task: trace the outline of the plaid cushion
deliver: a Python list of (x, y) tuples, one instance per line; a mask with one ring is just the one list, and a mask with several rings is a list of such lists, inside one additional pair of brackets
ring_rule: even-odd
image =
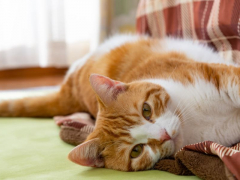
[(219, 52), (222, 57), (227, 61), (233, 61), (240, 64), (240, 0), (231, 0), (229, 1), (223, 0), (155, 0), (140, 0), (137, 13), (137, 32), (142, 33), (149, 34), (154, 37), (175, 36), (173, 37), (189, 38), (206, 43)]

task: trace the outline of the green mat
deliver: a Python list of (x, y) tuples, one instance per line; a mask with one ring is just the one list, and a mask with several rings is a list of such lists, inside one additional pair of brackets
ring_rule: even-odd
[(72, 146), (61, 141), (58, 134), (60, 129), (54, 124), (53, 120), (47, 119), (19, 118), (0, 118), (0, 178), (1, 180), (5, 179), (10, 180), (14, 179), (19, 180), (34, 180), (38, 179), (45, 180), (63, 179), (64, 180), (70, 179), (71, 180), (77, 179), (96, 180), (117, 180), (121, 179), (132, 180), (140, 180), (144, 179), (159, 180), (177, 180), (200, 179), (194, 176), (178, 176), (165, 172), (157, 171), (127, 172), (123, 172), (106, 169), (82, 167), (71, 162), (67, 159), (67, 155), (73, 147)]

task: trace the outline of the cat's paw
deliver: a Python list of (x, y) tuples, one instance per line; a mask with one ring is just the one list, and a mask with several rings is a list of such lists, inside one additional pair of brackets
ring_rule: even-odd
[(66, 116), (55, 116), (54, 119), (55, 123), (59, 126), (70, 123), (74, 122), (78, 122), (86, 125), (90, 125), (94, 126), (95, 122), (88, 113), (74, 113), (74, 114)]

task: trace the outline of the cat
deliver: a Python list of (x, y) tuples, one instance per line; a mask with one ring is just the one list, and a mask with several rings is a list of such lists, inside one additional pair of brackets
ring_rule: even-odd
[[(74, 64), (69, 70), (59, 91), (45, 96), (4, 101), (0, 103), (0, 116), (39, 117), (51, 117), (59, 115), (67, 115), (78, 112), (87, 113), (96, 118), (94, 130), (83, 143), (74, 148), (69, 154), (69, 159), (81, 165), (93, 167), (102, 167), (124, 171), (134, 171), (151, 169), (158, 160), (164, 158), (172, 156), (185, 145), (208, 140), (216, 142), (225, 146), (230, 146), (240, 141), (240, 75), (240, 69), (236, 64), (227, 62), (211, 49), (206, 46), (194, 41), (171, 38), (156, 39), (140, 35), (117, 35), (104, 42), (95, 52), (89, 54)], [(80, 121), (84, 123), (94, 124), (89, 115), (80, 114)]]

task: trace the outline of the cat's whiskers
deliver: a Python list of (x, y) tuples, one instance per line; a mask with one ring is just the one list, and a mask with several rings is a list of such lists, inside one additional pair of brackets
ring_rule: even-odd
[[(187, 100), (185, 99), (181, 99), (178, 104), (174, 112), (174, 115), (178, 109), (178, 106), (182, 103), (187, 104), (183, 102), (185, 101), (183, 100)], [(189, 107), (187, 106), (185, 106), (182, 110), (180, 107), (179, 112), (179, 114), (180, 112), (182, 116), (183, 114), (183, 113), (186, 109), (187, 108)]]
[[(197, 116), (195, 115), (193, 115), (190, 110), (190, 108), (193, 106), (191, 105), (193, 104), (190, 103), (186, 104), (186, 106), (182, 109), (180, 109), (179, 114), (177, 114), (179, 118), (184, 117), (182, 116), (186, 117), (180, 121), (181, 123), (182, 124), (187, 121)], [(189, 116), (190, 115), (192, 116)]]
[(186, 122), (188, 122), (192, 120), (194, 118), (196, 118), (196, 116), (192, 115), (190, 116), (189, 116), (185, 118), (181, 121), (181, 124), (185, 124), (186, 126)]
[[(186, 102), (188, 102), (186, 98), (182, 98), (178, 103), (174, 111), (174, 115), (175, 114), (179, 107), (180, 104), (190, 104)], [(184, 109), (183, 108), (182, 110), (185, 110), (186, 106), (187, 107), (186, 105)], [(181, 110), (181, 109), (179, 109), (180, 111), (181, 113)]]
[[(184, 115), (184, 119), (182, 119), (181, 124), (186, 124), (186, 122), (188, 122), (192, 120), (192, 119), (198, 117), (198, 118), (201, 117), (197, 114), (196, 116), (196, 114), (192, 114), (191, 107), (192, 109), (192, 105), (195, 103), (189, 103), (189, 101), (187, 98), (183, 98), (181, 99), (182, 101), (185, 105), (186, 106), (182, 109), (178, 109), (180, 110), (179, 113), (180, 114), (177, 114), (180, 119), (181, 117), (179, 116), (182, 116), (183, 117)], [(192, 93), (191, 90), (190, 93)], [(184, 102), (185, 100), (185, 104)]]
[[(181, 117), (186, 119), (187, 117), (188, 119), (189, 115), (193, 115), (191, 113), (191, 111), (189, 111), (191, 107), (191, 104), (187, 105), (189, 106), (185, 106), (185, 108), (181, 111), (180, 112)], [(183, 120), (184, 122), (184, 119)]]
[(182, 103), (183, 99), (179, 101), (173, 113), (174, 114), (176, 114), (176, 110), (177, 111), (180, 104)]
[(181, 124), (187, 124), (185, 123), (190, 121), (194, 118), (201, 118), (201, 116), (197, 114), (193, 114), (190, 112), (184, 114), (185, 118), (181, 121)]
[[(190, 113), (192, 112), (189, 107), (192, 107), (192, 104), (191, 103), (187, 103), (189, 104), (183, 109), (182, 110), (180, 113), (183, 115), (184, 113), (185, 118), (184, 118), (182, 122), (181, 120), (181, 124), (186, 124), (186, 122), (190, 122), (192, 119), (193, 118), (197, 118), (201, 119), (203, 117), (201, 116), (200, 115), (195, 113), (195, 114)], [(205, 98), (201, 100), (208, 101), (213, 101), (216, 99), (214, 98)], [(192, 116), (189, 116), (190, 115)]]

